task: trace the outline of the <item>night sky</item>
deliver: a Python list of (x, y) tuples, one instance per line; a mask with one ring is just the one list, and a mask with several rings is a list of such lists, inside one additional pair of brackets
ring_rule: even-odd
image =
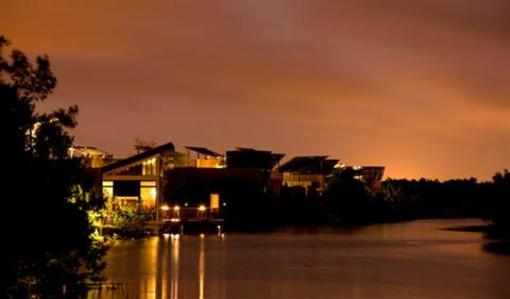
[(79, 126), (74, 132), (76, 144), (97, 146), (120, 156), (130, 154), (136, 136), (161, 142), (172, 141), (181, 149), (185, 145), (207, 146), (220, 152), (237, 146), (267, 149), (292, 155), (330, 154), (348, 164), (385, 165), (389, 177), (425, 177), (442, 179), (473, 176), (483, 180), (490, 178), (494, 172), (510, 166), (510, 2), (506, 0), (356, 0), (338, 1), (300, 0), (246, 0), (68, 1), (16, 1), (0, 0), (0, 34), (5, 34), (15, 46), (30, 55), (48, 53), (59, 82), (57, 90), (43, 106), (43, 110), (76, 104), (80, 107)]

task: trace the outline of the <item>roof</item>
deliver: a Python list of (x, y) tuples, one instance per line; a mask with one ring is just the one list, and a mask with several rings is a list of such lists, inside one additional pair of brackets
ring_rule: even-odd
[(384, 170), (385, 168), (385, 166), (361, 166), (361, 169), (372, 170), (382, 170), (380, 169)]
[(284, 164), (279, 168), (280, 172), (296, 172), (310, 174), (325, 174), (330, 173), (339, 160), (335, 159), (327, 159), (328, 156), (299, 156), (293, 158)]
[(196, 152), (203, 155), (215, 157), (222, 157), (223, 155), (213, 151), (204, 147), (186, 146), (184, 147), (187, 149)]
[(270, 151), (259, 150), (252, 148), (240, 147), (236, 147), (237, 150), (243, 152), (258, 152), (262, 153), (266, 152), (271, 154), (272, 158), (272, 167), (276, 166), (283, 158), (286, 155), (283, 153), (273, 153)]
[(286, 155), (282, 153), (272, 153), (273, 163), (273, 167), (277, 165), (283, 158)]
[(175, 148), (172, 142), (170, 142), (153, 148), (143, 152), (121, 160), (112, 163), (102, 167), (102, 171), (105, 172), (109, 171), (135, 163), (139, 161), (142, 161), (146, 159), (166, 151), (175, 151)]
[(271, 151), (263, 150), (258, 150), (251, 148), (243, 148), (237, 147), (236, 150), (231, 151), (227, 151), (227, 168), (257, 168), (269, 170), (272, 170), (280, 161), (285, 155), (281, 153), (272, 153)]

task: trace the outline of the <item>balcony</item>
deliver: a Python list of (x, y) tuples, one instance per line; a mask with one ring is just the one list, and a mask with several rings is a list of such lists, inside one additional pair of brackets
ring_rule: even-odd
[(162, 221), (179, 222), (207, 221), (216, 221), (221, 219), (220, 210), (219, 208), (209, 208), (204, 206), (194, 207), (181, 207), (177, 206), (171, 207), (165, 205), (160, 208), (160, 218)]

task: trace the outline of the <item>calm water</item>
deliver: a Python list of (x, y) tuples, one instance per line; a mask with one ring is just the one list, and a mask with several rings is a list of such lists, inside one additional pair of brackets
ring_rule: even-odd
[(404, 223), (376, 225), (354, 230), (290, 230), (267, 234), (228, 234), (223, 237), (215, 236), (182, 236), (178, 238), (165, 237), (121, 242), (111, 249), (107, 258), (108, 265), (106, 272), (110, 282), (123, 284), (116, 290), (90, 294), (91, 298), (283, 298), (362, 298), (387, 299), (409, 298), (454, 299), (510, 298), (510, 257), (492, 254), (482, 250), (486, 241), (480, 233), (449, 231), (444, 228), (482, 224), (477, 220), (425, 220)]

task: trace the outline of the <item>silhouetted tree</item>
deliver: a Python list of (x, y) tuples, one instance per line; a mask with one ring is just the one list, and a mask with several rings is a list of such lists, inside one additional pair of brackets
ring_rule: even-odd
[(388, 212), (394, 220), (423, 218), (464, 217), (483, 217), (485, 204), (484, 199), (490, 196), (482, 183), (478, 183), (476, 179), (454, 179), (441, 182), (436, 180), (421, 179), (417, 180), (398, 179), (400, 180), (389, 179), (383, 182), (381, 190), (376, 194), (376, 198), (386, 203), (389, 210)]
[(273, 199), (273, 204), (272, 208), (273, 214), (273, 222), (278, 225), (318, 225), (327, 223), (327, 215), (323, 204), (321, 195), (317, 191), (312, 188), (306, 189), (300, 186), (283, 186), (279, 195)]
[(354, 171), (351, 169), (346, 169), (336, 173), (329, 179), (326, 192), (325, 191), (324, 197), (325, 205), (333, 223), (362, 223), (370, 221), (373, 212), (369, 204), (369, 194), (364, 183), (354, 177)]
[(134, 147), (137, 153), (140, 153), (149, 150), (153, 148), (157, 145), (157, 142), (155, 140), (151, 140), (143, 139), (139, 137), (136, 137), (134, 143)]
[(75, 127), (78, 108), (74, 106), (42, 114), (36, 112), (36, 105), (46, 99), (56, 86), (57, 81), (50, 68), (50, 64), (47, 56), (37, 56), (34, 66), (23, 52), (14, 49), (8, 57), (5, 50), (9, 44), (7, 39), (0, 35), (0, 118), (2, 122), (2, 151), (5, 167), (2, 182), (1, 236), (2, 240), (1, 269), (1, 297), (24, 297), (34, 293), (46, 297), (58, 297), (64, 295), (76, 294), (82, 287), (85, 279), (93, 277), (102, 269), (101, 257), (104, 253), (103, 249), (95, 246), (91, 236), (92, 230), (86, 213), (92, 203), (79, 187), (82, 171), (80, 161), (68, 157), (68, 150), (74, 140), (67, 130)]
[(488, 217), (499, 229), (510, 230), (510, 173), (505, 168), (504, 172), (497, 172), (493, 177), (492, 194)]

